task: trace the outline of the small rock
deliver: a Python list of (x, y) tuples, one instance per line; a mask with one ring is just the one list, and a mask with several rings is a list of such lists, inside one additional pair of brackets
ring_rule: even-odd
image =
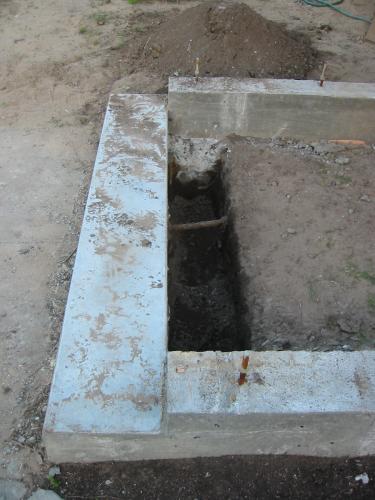
[(370, 481), (367, 473), (363, 473), (356, 476), (355, 475), (355, 480), (358, 481), (362, 481), (362, 484), (366, 485), (366, 484), (370, 483), (368, 482)]
[(370, 199), (368, 195), (365, 194), (361, 196), (360, 201), (369, 202), (370, 202)]
[(110, 486), (112, 483), (112, 481), (110, 480), (106, 480), (105, 483), (106, 486)]
[(312, 143), (311, 146), (315, 152), (316, 153), (321, 155), (325, 155), (331, 153), (336, 153), (343, 150), (343, 147), (334, 143), (330, 143), (322, 142), (320, 143)]
[(287, 233), (293, 235), (294, 235), (298, 232), (293, 228), (287, 228)]
[(29, 444), (35, 444), (36, 441), (36, 437), (34, 436), (30, 436), (32, 437), (27, 438), (26, 442)]
[(24, 436), (18, 436), (17, 439), (18, 442), (22, 444), (25, 443), (26, 439)]
[(0, 479), (0, 499), (9, 500), (19, 500), (23, 498), (26, 493), (26, 487), (21, 482), (12, 480), (6, 480)]
[(357, 333), (360, 329), (361, 324), (361, 320), (357, 318), (341, 318), (337, 320), (337, 325), (339, 326), (340, 330), (346, 333)]
[(318, 29), (322, 31), (323, 31), (327, 32), (332, 31), (333, 28), (328, 24), (321, 24)]
[(346, 165), (350, 163), (350, 159), (346, 157), (338, 157), (335, 159), (335, 163), (341, 165)]
[(48, 472), (48, 476), (53, 478), (54, 477), (61, 474), (61, 471), (59, 466), (54, 466), (50, 468)]
[(348, 212), (350, 215), (354, 213), (354, 210), (352, 209), (348, 209)]

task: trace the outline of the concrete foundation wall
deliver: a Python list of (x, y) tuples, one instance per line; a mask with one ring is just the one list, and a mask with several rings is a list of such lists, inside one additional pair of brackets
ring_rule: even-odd
[(309, 141), (328, 139), (357, 139), (375, 143), (375, 84), (325, 82), (322, 88), (317, 81), (237, 79), (229, 78), (200, 78), (197, 83), (194, 78), (170, 78), (168, 103), (169, 117), (169, 133), (189, 138), (222, 138), (230, 134), (263, 138), (277, 137), (294, 138)]
[[(258, 413), (279, 414), (341, 412), (375, 412), (375, 351), (341, 352), (274, 351), (222, 352), (205, 351), (200, 353), (175, 351), (168, 354), (168, 414), (212, 414), (245, 415)], [(249, 365), (246, 384), (239, 385), (238, 380), (244, 355), (249, 355)]]
[(49, 448), (49, 436), (72, 435), (72, 444), (80, 432), (92, 437), (103, 434), (159, 433), (161, 428), (163, 413), (163, 397), (167, 351), (167, 121), (165, 97), (157, 95), (117, 95), (110, 98), (89, 192), (65, 314), (55, 370), (44, 427), (47, 451), (53, 457), (55, 452)]
[(327, 413), (323, 414), (298, 415), (262, 414), (247, 416), (237, 416), (229, 418), (225, 415), (171, 415), (168, 420), (168, 428), (163, 434), (155, 436), (142, 435), (138, 437), (121, 434), (113, 435), (83, 434), (51, 434), (45, 437), (49, 460), (56, 463), (72, 462), (123, 461), (177, 458), (190, 458), (200, 456), (220, 456), (240, 454), (286, 454), (316, 456), (361, 456), (375, 453), (375, 422), (373, 414), (359, 413)]
[[(169, 352), (168, 357), (167, 392), (167, 413), (161, 433), (157, 435), (95, 432), (87, 433), (46, 433), (45, 438), (49, 459), (56, 462), (72, 461), (89, 462), (104, 460), (134, 460), (241, 454), (294, 454), (324, 456), (364, 455), (375, 453), (375, 352), (332, 352), (328, 353), (292, 352), (228, 352)], [(250, 360), (246, 384), (239, 386), (238, 381), (243, 355), (249, 355)]]
[[(351, 352), (178, 352), (167, 353), (167, 223), (167, 145), (168, 121), (165, 97), (158, 95), (117, 95), (110, 99), (90, 188), (70, 290), (43, 434), (49, 460), (55, 462), (84, 462), (215, 456), (235, 454), (297, 454), (327, 456), (363, 455), (375, 452), (375, 351)], [(218, 139), (228, 134), (261, 137), (288, 136), (308, 140), (337, 138), (375, 141), (375, 85), (326, 82), (322, 88), (315, 82), (271, 80), (198, 79), (170, 79), (169, 104), (169, 133), (187, 137)], [(250, 359), (245, 385), (238, 384), (242, 360), (246, 354)]]

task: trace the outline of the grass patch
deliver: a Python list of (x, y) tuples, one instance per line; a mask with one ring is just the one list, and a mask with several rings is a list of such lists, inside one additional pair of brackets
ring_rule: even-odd
[(358, 337), (358, 343), (360, 348), (374, 348), (375, 344), (375, 341), (372, 334), (362, 331), (360, 331)]
[(88, 30), (87, 26), (81, 26), (79, 29), (79, 34), (85, 34), (89, 31)]
[(60, 488), (61, 482), (54, 477), (52, 476), (48, 476), (48, 480), (49, 482), (50, 488), (54, 490), (58, 490)]
[(94, 14), (93, 13), (93, 18), (97, 25), (103, 25), (107, 23), (110, 17), (109, 14), (108, 14), (104, 12), (98, 12)]
[(318, 292), (316, 288), (316, 284), (314, 281), (310, 281), (307, 283), (308, 293), (309, 297), (311, 301), (315, 303), (319, 303), (319, 296)]
[(373, 285), (375, 285), (375, 273), (367, 271), (368, 270), (360, 270), (357, 265), (351, 262), (350, 262), (346, 265), (345, 270), (346, 274), (347, 274), (353, 278), (359, 280), (363, 280), (367, 281)]
[(335, 175), (335, 178), (338, 183), (342, 185), (346, 185), (351, 183), (352, 182), (352, 178), (350, 176), (340, 175)]
[(370, 312), (374, 314), (375, 314), (375, 295), (374, 293), (370, 293), (369, 295), (368, 293), (368, 299), (367, 301), (369, 313)]
[(123, 48), (125, 45), (125, 38), (126, 37), (118, 35), (114, 43), (112, 44), (111, 49), (113, 50), (117, 50)]

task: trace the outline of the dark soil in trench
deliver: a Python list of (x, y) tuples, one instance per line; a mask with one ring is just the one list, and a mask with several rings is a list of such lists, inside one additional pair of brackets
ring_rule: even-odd
[[(186, 230), (171, 229), (169, 240), (169, 298), (170, 311), (169, 334), (169, 350), (199, 351), (216, 350), (231, 351), (244, 349), (238, 318), (238, 299), (236, 295), (236, 279), (235, 264), (232, 259), (228, 243), (228, 233), (226, 224), (214, 227)], [(220, 176), (216, 176), (208, 187), (191, 184), (183, 186), (176, 179), (171, 187), (169, 204), (171, 228), (177, 228), (176, 224), (194, 223), (219, 219), (225, 214), (225, 198)]]

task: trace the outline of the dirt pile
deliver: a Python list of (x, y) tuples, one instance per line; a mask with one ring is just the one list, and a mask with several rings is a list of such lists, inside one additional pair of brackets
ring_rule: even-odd
[(210, 2), (198, 5), (164, 21), (140, 41), (132, 46), (135, 71), (146, 68), (161, 75), (193, 75), (198, 57), (200, 76), (269, 77), (303, 79), (316, 64), (316, 54), (307, 38), (300, 34), (289, 32), (281, 25), (267, 20), (243, 3), (217, 3)]

